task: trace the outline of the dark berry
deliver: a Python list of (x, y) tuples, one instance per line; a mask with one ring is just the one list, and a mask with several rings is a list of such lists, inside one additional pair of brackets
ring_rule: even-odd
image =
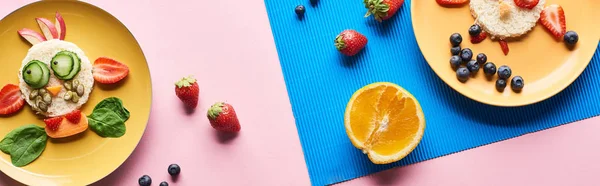
[(482, 65), (486, 63), (487, 61), (487, 56), (483, 53), (479, 53), (476, 58), (477, 61), (479, 65)]
[(298, 5), (297, 7), (296, 5), (295, 12), (298, 16), (302, 16), (305, 12), (305, 7), (302, 5)]
[(481, 27), (479, 25), (476, 24), (472, 25), (469, 29), (469, 35), (472, 36), (478, 36), (482, 31)]
[(456, 47), (452, 47), (451, 50), (450, 49), (452, 55), (459, 55), (461, 51), (461, 47), (459, 46), (454, 46)]
[(450, 36), (450, 41), (453, 47), (454, 46), (459, 46), (461, 44), (462, 40), (463, 40), (461, 35), (459, 33), (455, 33)]
[(466, 82), (469, 78), (470, 74), (469, 70), (465, 67), (459, 67), (456, 72), (457, 77), (459, 81), (464, 82)]
[(159, 186), (169, 186), (169, 184), (165, 181), (164, 181), (160, 183)]
[(568, 31), (564, 36), (564, 42), (570, 45), (573, 45), (577, 43), (579, 38), (577, 33), (574, 31)]
[(525, 83), (522, 77), (520, 76), (516, 76), (512, 78), (511, 83), (511, 87), (513, 91), (518, 92), (522, 90), (525, 84)]
[(498, 68), (498, 77), (501, 79), (507, 79), (512, 75), (512, 71), (511, 71), (510, 67), (506, 66), (507, 65), (503, 65)]
[(502, 92), (505, 88), (507, 85), (507, 83), (505, 79), (499, 79), (497, 80), (495, 85), (497, 90), (500, 92)]
[(463, 62), (467, 62), (471, 60), (473, 56), (473, 54), (472, 50), (468, 48), (465, 48), (461, 50), (461, 54), (460, 55)]
[(480, 67), (480, 65), (476, 62), (478, 61), (472, 60), (468, 62), (467, 65), (468, 70), (473, 74), (477, 73)]
[(180, 165), (174, 164), (170, 164), (172, 165), (169, 165), (168, 169), (168, 173), (173, 176), (177, 175), (179, 174), (181, 170), (179, 166)]
[(493, 76), (496, 72), (497, 71), (496, 66), (495, 64), (491, 62), (486, 62), (488, 63), (485, 63), (483, 67), (485, 75), (489, 76)]
[(150, 186), (152, 182), (151, 178), (147, 175), (143, 175), (143, 176), (139, 178), (138, 182), (140, 186)]
[(455, 55), (451, 57), (450, 60), (450, 64), (453, 69), (457, 69), (460, 65), (462, 61), (460, 57), (456, 55)]

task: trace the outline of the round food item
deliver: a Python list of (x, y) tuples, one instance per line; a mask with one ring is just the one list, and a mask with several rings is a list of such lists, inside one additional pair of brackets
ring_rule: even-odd
[(540, 0), (538, 4), (531, 9), (518, 7), (513, 0), (470, 0), (470, 8), (472, 16), (476, 19), (476, 23), (480, 25), (486, 33), (490, 34), (492, 39), (502, 39), (518, 37), (527, 33), (534, 27), (535, 27), (539, 19), (544, 6), (545, 6), (546, 0)]
[[(20, 82), (19, 87), (27, 103), (39, 114), (48, 117), (55, 117), (64, 115), (78, 109), (87, 102), (92, 91), (94, 83), (92, 71), (92, 65), (85, 53), (76, 45), (70, 42), (59, 40), (50, 40), (32, 46), (23, 60), (21, 69), (18, 74)], [(48, 82), (42, 86), (32, 86), (26, 82), (27, 74), (27, 67), (34, 60), (40, 66), (45, 66), (49, 73)], [(67, 84), (71, 85), (75, 80), (78, 84), (83, 86), (83, 94), (76, 101), (63, 99), (68, 91), (76, 91), (77, 87), (67, 87), (63, 85)], [(48, 92), (45, 87), (63, 86), (56, 96), (51, 96), (51, 101), (46, 101), (49, 97), (44, 95)], [(41, 103), (36, 97), (42, 97)], [(57, 62), (55, 66), (51, 66), (55, 61)], [(37, 81), (34, 77), (32, 81)]]

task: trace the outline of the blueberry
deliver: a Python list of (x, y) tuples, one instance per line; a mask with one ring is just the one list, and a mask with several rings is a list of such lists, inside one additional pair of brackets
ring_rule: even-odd
[(564, 36), (564, 42), (570, 45), (573, 45), (577, 43), (579, 38), (577, 33), (574, 31), (568, 31)]
[(138, 179), (138, 182), (140, 186), (150, 186), (152, 182), (151, 178), (147, 175), (144, 175)]
[(483, 53), (479, 53), (476, 58), (479, 65), (482, 65), (486, 63), (487, 61), (487, 56)]
[(501, 79), (507, 79), (512, 75), (512, 71), (511, 71), (510, 67), (506, 66), (507, 65), (503, 65), (498, 68), (498, 77)]
[(164, 181), (160, 183), (159, 186), (169, 186), (169, 184), (165, 181)]
[(473, 74), (477, 73), (480, 68), (479, 64), (474, 60), (472, 60), (467, 63), (467, 67), (470, 72), (471, 73)]
[(170, 164), (172, 165), (169, 165), (168, 169), (168, 173), (173, 176), (177, 175), (179, 174), (181, 170), (179, 166), (180, 165), (174, 164)]
[(520, 76), (516, 76), (512, 78), (511, 83), (511, 87), (513, 91), (518, 92), (522, 90), (525, 84), (525, 83), (522, 77)]
[(459, 55), (461, 51), (461, 47), (459, 46), (454, 46), (456, 47), (452, 47), (451, 50), (450, 49), (452, 55)]
[(461, 35), (459, 33), (455, 33), (450, 36), (450, 41), (453, 47), (454, 46), (459, 46), (461, 44), (462, 40), (463, 40)]
[(296, 5), (295, 12), (298, 16), (302, 16), (305, 12), (305, 7), (302, 5), (298, 5), (297, 7)]
[(460, 65), (462, 61), (460, 57), (456, 55), (455, 55), (451, 57), (450, 60), (450, 64), (453, 69), (457, 69)]
[(479, 25), (475, 24), (473, 25), (469, 28), (469, 33), (471, 36), (475, 36), (479, 35), (482, 31), (481, 27)]
[(473, 56), (473, 54), (472, 50), (468, 48), (464, 48), (464, 50), (463, 48), (460, 55), (463, 62), (467, 62), (471, 60)]
[(459, 67), (456, 72), (457, 77), (459, 81), (464, 82), (466, 82), (469, 78), (470, 74), (469, 70), (465, 67)]
[(502, 92), (505, 88), (507, 85), (507, 83), (505, 79), (499, 79), (497, 80), (495, 85), (497, 90), (500, 92)]
[(496, 72), (497, 68), (496, 70), (496, 66), (495, 64), (491, 62), (486, 62), (488, 63), (485, 63), (483, 67), (485, 75), (489, 76), (493, 76)]

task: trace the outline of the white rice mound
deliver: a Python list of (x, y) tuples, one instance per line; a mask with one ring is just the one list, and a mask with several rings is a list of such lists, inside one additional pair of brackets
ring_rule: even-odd
[(522, 8), (515, 5), (514, 0), (504, 0), (504, 2), (511, 6), (510, 13), (505, 17), (501, 18), (500, 11), (500, 0), (471, 0), (470, 3), (471, 15), (475, 18), (477, 23), (482, 26), (487, 33), (492, 36), (492, 39), (502, 39), (519, 37), (529, 32), (537, 23), (546, 1), (544, 0), (540, 0), (538, 4), (532, 9)]
[(47, 64), (51, 75), (48, 84), (46, 87), (59, 85), (63, 85), (63, 81), (55, 77), (52, 70), (49, 65), (52, 59), (57, 53), (65, 50), (76, 53), (81, 61), (80, 72), (70, 81), (77, 80), (84, 85), (85, 89), (84, 95), (80, 97), (79, 101), (76, 104), (71, 101), (67, 101), (63, 100), (64, 94), (68, 91), (63, 87), (58, 95), (52, 98), (52, 102), (48, 108), (47, 112), (38, 111), (39, 114), (50, 117), (62, 116), (80, 108), (84, 104), (88, 101), (91, 92), (93, 88), (94, 82), (92, 71), (92, 65), (90, 61), (83, 51), (76, 45), (70, 42), (54, 39), (33, 45), (29, 50), (25, 58), (23, 59), (21, 67), (18, 74), (20, 84), (19, 84), (23, 97), (30, 106), (36, 105), (34, 101), (29, 99), (29, 94), (33, 89), (28, 85), (27, 85), (22, 76), (22, 70), (26, 64), (33, 60), (38, 60)]

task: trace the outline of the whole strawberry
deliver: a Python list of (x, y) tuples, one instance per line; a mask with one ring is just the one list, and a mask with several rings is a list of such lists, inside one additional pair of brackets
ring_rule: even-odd
[(346, 30), (336, 36), (335, 41), (335, 45), (338, 51), (339, 51), (345, 55), (349, 56), (353, 56), (355, 55), (363, 49), (366, 45), (368, 41), (368, 39), (363, 35), (353, 30)]
[(369, 9), (368, 10), (365, 16), (366, 17), (370, 17), (368, 16), (373, 15), (376, 20), (380, 22), (381, 22), (388, 19), (394, 15), (402, 5), (404, 2), (404, 0), (364, 0), (365, 8)]
[(211, 107), (208, 111), (207, 116), (210, 122), (211, 126), (215, 129), (219, 131), (228, 132), (239, 132), (241, 128), (236, 114), (234, 108), (230, 104), (222, 102), (217, 102), (211, 106)]
[(176, 95), (178, 96), (180, 100), (184, 103), (187, 108), (191, 109), (195, 109), (197, 106), (199, 98), (199, 88), (195, 78), (191, 77), (187, 77), (183, 78), (174, 85), (176, 85), (175, 90)]

